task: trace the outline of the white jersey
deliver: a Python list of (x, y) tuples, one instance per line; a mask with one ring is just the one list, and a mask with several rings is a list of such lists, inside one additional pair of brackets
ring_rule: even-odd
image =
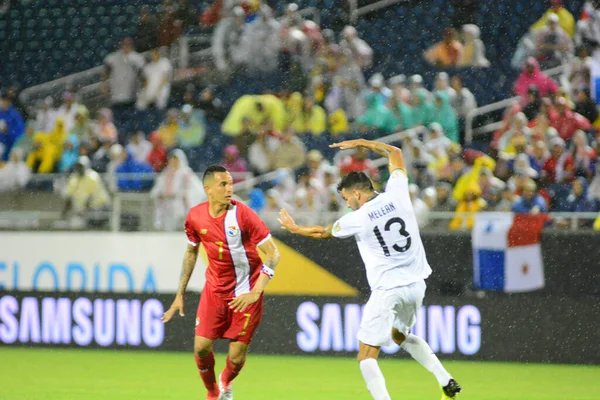
[(404, 172), (400, 170), (392, 172), (387, 184), (385, 192), (377, 195), (366, 203), (359, 209), (345, 215), (334, 223), (332, 230), (333, 236), (343, 238), (354, 236), (366, 269), (367, 277), (371, 290), (388, 289), (409, 285), (427, 278), (432, 271), (427, 261), (416, 218), (410, 199), (408, 187), (408, 180)]

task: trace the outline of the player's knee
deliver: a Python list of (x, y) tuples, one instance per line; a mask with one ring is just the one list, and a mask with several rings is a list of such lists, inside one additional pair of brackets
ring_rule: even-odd
[(236, 365), (242, 365), (245, 363), (246, 359), (246, 354), (243, 352), (239, 353), (231, 354), (230, 353), (229, 358), (231, 362), (232, 363)]
[(200, 358), (204, 358), (208, 356), (211, 352), (212, 350), (212, 346), (210, 345), (202, 344), (198, 344), (194, 346), (194, 351), (197, 357)]
[(392, 334), (392, 338), (394, 342), (398, 345), (402, 345), (402, 343), (406, 340), (406, 336), (402, 333), (395, 329), (393, 329)]

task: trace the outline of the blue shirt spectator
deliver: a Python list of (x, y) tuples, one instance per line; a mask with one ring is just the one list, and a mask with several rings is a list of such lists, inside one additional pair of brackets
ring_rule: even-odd
[(12, 103), (12, 99), (7, 95), (3, 93), (0, 103), (0, 153), (1, 159), (6, 161), (15, 142), (24, 134), (25, 126), (24, 120)]
[(588, 184), (585, 178), (579, 176), (572, 184), (572, 189), (569, 195), (562, 203), (560, 207), (561, 211), (568, 212), (595, 212), (599, 211), (599, 203), (597, 199), (588, 199)]
[(512, 210), (513, 212), (521, 214), (531, 214), (546, 213), (548, 208), (544, 199), (541, 195), (537, 194), (537, 189), (536, 185), (534, 181), (530, 179), (524, 186), (523, 194), (519, 200), (513, 205)]
[[(115, 171), (117, 174), (130, 173), (135, 173), (139, 174), (146, 173), (155, 173), (149, 163), (136, 161), (131, 152), (127, 152), (125, 160), (119, 166)], [(153, 180), (139, 177), (135, 177), (131, 178), (119, 178), (117, 184), (119, 190), (124, 191), (137, 191), (150, 190), (153, 184)]]

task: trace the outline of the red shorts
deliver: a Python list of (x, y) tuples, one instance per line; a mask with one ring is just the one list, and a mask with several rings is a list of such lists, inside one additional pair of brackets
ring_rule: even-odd
[(254, 333), (259, 324), (262, 317), (263, 307), (263, 296), (255, 303), (250, 305), (242, 312), (235, 312), (229, 308), (229, 301), (222, 299), (209, 290), (204, 290), (201, 295), (200, 301), (197, 312), (196, 321), (195, 335), (204, 337), (213, 340), (222, 338), (239, 341), (245, 344), (250, 344)]

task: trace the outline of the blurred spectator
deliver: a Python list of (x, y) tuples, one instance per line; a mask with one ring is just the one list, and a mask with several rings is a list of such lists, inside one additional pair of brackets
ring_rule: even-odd
[(79, 157), (79, 148), (80, 142), (78, 138), (73, 135), (69, 135), (65, 141), (61, 156), (59, 162), (58, 168), (59, 172), (64, 173), (72, 172), (71, 170), (77, 161)]
[(290, 127), (283, 132), (282, 139), (275, 151), (271, 155), (270, 159), (275, 169), (285, 168), (296, 169), (302, 166), (306, 159), (306, 147), (299, 138), (295, 135), (295, 131)]
[(372, 65), (373, 59), (373, 50), (365, 41), (359, 38), (356, 28), (352, 26), (346, 26), (342, 32), (342, 39), (340, 43), (341, 48), (346, 48), (350, 50), (353, 58), (359, 67), (363, 69), (367, 69)]
[(240, 174), (246, 173), (248, 169), (246, 161), (240, 157), (240, 153), (238, 149), (235, 145), (229, 145), (224, 148), (223, 154), (223, 165), (234, 177), (233, 181), (235, 183), (245, 180)]
[(86, 217), (90, 211), (99, 211), (108, 209), (110, 205), (110, 198), (98, 173), (90, 168), (90, 162), (88, 158), (84, 156), (79, 158), (78, 162), (75, 164), (73, 172), (70, 176), (65, 191), (66, 202), (63, 211), (63, 218), (72, 210), (78, 217)]
[(37, 133), (39, 131), (44, 132), (48, 132), (53, 129), (56, 116), (56, 111), (53, 106), (55, 102), (51, 96), (47, 96), (39, 105), (36, 113), (35, 126), (34, 128)]
[(466, 229), (471, 230), (474, 223), (474, 213), (484, 210), (487, 204), (485, 200), (481, 196), (481, 191), (477, 183), (472, 183), (467, 187), (465, 189), (462, 198), (460, 199), (456, 208), (456, 216), (451, 221), (449, 225), (449, 230), (462, 230)]
[(389, 85), (392, 92), (392, 96), (395, 96), (401, 104), (408, 104), (410, 100), (411, 95), (410, 91), (406, 86), (406, 76), (402, 74), (393, 77), (388, 80)]
[(522, 111), (525, 116), (528, 120), (532, 120), (536, 118), (540, 112), (542, 105), (542, 99), (540, 95), (539, 89), (534, 85), (530, 85), (527, 91), (527, 102)]
[(573, 157), (575, 171), (575, 175), (583, 177), (587, 179), (591, 178), (593, 175), (592, 162), (596, 156), (596, 152), (588, 143), (588, 139), (586, 133), (580, 130), (575, 132), (571, 145), (570, 151)]
[(6, 90), (6, 95), (12, 99), (12, 103), (13, 105), (22, 117), (25, 120), (29, 119), (29, 116), (27, 108), (20, 100), (19, 95), (20, 97), (20, 91), (18, 85), (10, 85)]
[(144, 132), (138, 130), (131, 138), (129, 142), (126, 147), (126, 150), (132, 154), (135, 161), (142, 162), (146, 162), (150, 153), (152, 149), (152, 144), (147, 140), (146, 140)]
[(233, 15), (225, 18), (220, 21), (216, 27), (212, 37), (212, 46), (211, 48), (215, 65), (219, 71), (230, 72), (236, 71), (245, 61), (244, 52), (242, 48), (242, 42), (245, 25), (245, 15), (242, 7), (235, 7), (233, 11)]
[(221, 100), (215, 96), (215, 89), (211, 86), (207, 86), (201, 93), (200, 98), (197, 105), (200, 110), (202, 110), (205, 116), (208, 120), (223, 121), (226, 113), (223, 105)]
[(545, 69), (552, 68), (569, 62), (574, 53), (574, 47), (572, 39), (569, 36), (559, 25), (559, 17), (555, 14), (549, 14), (547, 22), (547, 26), (539, 30), (535, 35), (535, 40), (537, 53), (536, 57)]
[(293, 210), (292, 206), (281, 199), (278, 191), (274, 189), (271, 189), (266, 192), (266, 203), (264, 207), (259, 214), (260, 218), (264, 221), (267, 226), (273, 228), (271, 229), (281, 226), (278, 222), (279, 215), (279, 211), (283, 208), (287, 210)]
[(89, 140), (93, 133), (92, 126), (89, 120), (89, 112), (87, 108), (83, 105), (79, 105), (77, 108), (74, 119), (74, 123), (69, 131), (69, 134), (74, 135), (79, 139), (83, 141)]
[(65, 92), (63, 96), (63, 103), (58, 109), (56, 113), (56, 117), (63, 117), (67, 131), (70, 131), (74, 125), (75, 121), (75, 117), (77, 113), (79, 106), (75, 101), (75, 95), (71, 92)]
[(483, 42), (480, 38), (481, 33), (479, 27), (474, 24), (467, 24), (462, 26), (464, 44), (464, 48), (460, 59), (458, 63), (459, 66), (485, 67), (489, 67), (490, 63), (485, 56), (485, 47)]
[(191, 105), (187, 104), (182, 107), (179, 121), (177, 135), (177, 143), (184, 149), (189, 149), (198, 147), (203, 143), (206, 135), (206, 130), (204, 117), (203, 113), (199, 110), (194, 109)]
[(173, 68), (171, 62), (165, 57), (161, 56), (159, 49), (153, 49), (150, 53), (150, 62), (145, 65), (142, 71), (142, 76), (144, 80), (143, 88), (138, 96), (136, 107), (141, 110), (145, 109), (149, 106), (152, 105), (161, 110), (165, 108), (169, 99), (171, 88), (171, 84), (173, 77)]
[(360, 147), (351, 155), (344, 157), (340, 165), (340, 171), (341, 178), (351, 172), (364, 172), (372, 181), (379, 181), (379, 173), (372, 161), (368, 159), (369, 153), (368, 149)]
[(594, 124), (598, 119), (599, 114), (597, 107), (595, 103), (590, 97), (590, 93), (588, 89), (580, 89), (575, 91), (576, 96), (575, 103), (575, 113), (579, 114), (586, 118), (590, 123)]
[(312, 184), (320, 189), (324, 188), (325, 180), (325, 176), (326, 172), (331, 170), (331, 166), (327, 160), (325, 160), (322, 154), (319, 150), (313, 149), (308, 152), (306, 156), (308, 169), (311, 179)]
[[(279, 144), (278, 140), (268, 135), (266, 125), (263, 125), (258, 129), (255, 141), (249, 146), (248, 157), (249, 165), (251, 170), (259, 174), (263, 174), (272, 170), (272, 165), (275, 158), (277, 148)], [(289, 129), (284, 132), (287, 132)]]
[(343, 49), (338, 56), (336, 69), (333, 81), (333, 85), (326, 98), (325, 103), (327, 109), (330, 113), (342, 108), (349, 120), (354, 120), (363, 114), (364, 110), (364, 106), (363, 99), (361, 95), (365, 86), (365, 80), (361, 70), (352, 57), (350, 49)]
[(475, 97), (471, 91), (467, 88), (463, 86), (463, 80), (461, 76), (456, 75), (451, 78), (451, 86), (454, 90), (456, 94), (451, 103), (452, 107), (456, 110), (457, 115), (461, 118), (465, 118), (468, 113), (472, 110), (477, 109), (477, 103)]
[(150, 134), (148, 138), (152, 146), (151, 150), (146, 161), (151, 165), (152, 169), (156, 172), (160, 172), (164, 169), (167, 164), (167, 150), (163, 144), (159, 134), (155, 131)]
[[(249, 117), (244, 117), (242, 120), (242, 129), (240, 133), (234, 139), (234, 143), (239, 151), (243, 157), (247, 157), (249, 150), (250, 146), (255, 142), (256, 136)], [(268, 130), (265, 123), (262, 123), (257, 130), (263, 129)]]
[[(150, 174), (154, 172), (152, 166), (146, 162), (138, 162), (133, 158), (133, 154), (127, 151), (123, 151), (121, 155), (121, 164), (116, 168), (115, 172), (117, 175), (122, 174)], [(117, 186), (120, 191), (141, 191), (150, 189), (153, 182), (152, 178), (143, 177), (138, 175), (139, 176), (121, 177), (117, 176)]]
[(133, 43), (131, 38), (125, 38), (122, 42), (119, 50), (108, 55), (104, 61), (105, 69), (103, 90), (105, 95), (110, 95), (110, 102), (112, 107), (129, 106), (134, 104), (136, 95), (136, 89), (137, 77), (145, 62), (144, 57), (133, 50)]
[(178, 122), (179, 110), (172, 108), (167, 112), (167, 116), (165, 121), (161, 124), (157, 131), (162, 143), (167, 150), (171, 149), (176, 146), (177, 140)]
[(285, 127), (286, 119), (286, 112), (284, 102), (279, 98), (270, 94), (264, 95), (245, 95), (236, 100), (224, 121), (222, 125), (222, 132), (229, 136), (237, 136), (241, 133), (243, 125), (243, 121), (247, 119), (244, 123), (248, 123), (251, 130), (270, 120), (276, 130), (280, 131)]
[(248, 67), (251, 72), (272, 72), (277, 69), (279, 53), (281, 44), (280, 31), (280, 24), (273, 17), (271, 8), (263, 4), (260, 9), (259, 16), (256, 20), (246, 25), (243, 36), (241, 48), (245, 55), (245, 61)]
[(586, 179), (582, 177), (578, 177), (571, 185), (571, 191), (569, 195), (560, 207), (560, 211), (567, 212), (599, 212), (599, 200), (588, 197), (588, 184)]
[(444, 72), (441, 72), (436, 75), (435, 80), (435, 88), (434, 93), (438, 92), (445, 93), (452, 104), (452, 102), (456, 96), (456, 92), (450, 85), (450, 79), (448, 73)]
[(557, 137), (551, 140), (551, 155), (543, 166), (542, 175), (548, 183), (560, 183), (571, 182), (574, 178), (574, 164), (572, 156), (565, 149), (565, 142), (561, 137)]
[(562, 5), (562, 0), (550, 0), (550, 7), (543, 16), (539, 19), (529, 28), (533, 31), (542, 30), (547, 24), (552, 15), (556, 15), (558, 18), (558, 22), (561, 28), (572, 38), (575, 34), (575, 20), (572, 14), (566, 9)]
[(565, 75), (567, 77), (569, 86), (570, 86), (572, 95), (576, 96), (577, 90), (590, 90), (591, 76), (591, 69), (593, 62), (590, 56), (590, 51), (588, 48), (581, 46), (576, 51), (576, 56), (569, 65)]
[(11, 153), (18, 149), (20, 150), (23, 158), (26, 158), (29, 153), (33, 150), (34, 143), (33, 139), (35, 134), (35, 122), (31, 120), (27, 122), (25, 128), (25, 133), (17, 139), (12, 148)]
[(25, 188), (31, 176), (31, 172), (24, 160), (24, 152), (19, 148), (15, 148), (11, 153), (9, 160), (3, 167), (0, 167), (0, 192), (5, 192), (21, 190)]
[(428, 96), (428, 92), (424, 89), (417, 89), (413, 94), (411, 98), (412, 112), (412, 120), (413, 126), (428, 126), (432, 121), (434, 111), (434, 107), (430, 102)]
[(591, 49), (597, 48), (600, 44), (600, 13), (597, 9), (598, 4), (597, 1), (586, 1), (584, 4), (581, 17), (579, 21), (577, 21), (576, 27), (576, 31), (574, 40), (576, 45)]
[[(97, 148), (93, 153), (91, 161), (91, 168), (99, 173), (106, 173), (108, 169), (109, 164), (119, 156), (118, 164), (120, 161), (120, 156), (122, 152), (122, 145), (114, 144), (108, 140), (104, 140), (100, 141), (97, 137), (92, 137), (92, 148)], [(116, 189), (116, 180), (113, 188)]]
[(409, 79), (409, 86), (410, 92), (414, 94), (415, 93), (419, 91), (420, 91), (424, 92), (429, 100), (430, 100), (432, 96), (430, 92), (426, 89), (424, 85), (424, 81), (422, 76), (418, 74), (414, 74), (416, 75), (412, 75)]
[(485, 199), (487, 204), (486, 205), (485, 211), (490, 212), (498, 212), (509, 211), (512, 209), (512, 205), (506, 207), (503, 203), (502, 192), (502, 188), (493, 187), (489, 192), (487, 198)]
[(527, 91), (531, 85), (535, 85), (539, 90), (541, 97), (545, 97), (552, 93), (558, 92), (558, 86), (556, 82), (542, 72), (540, 70), (539, 64), (535, 58), (532, 57), (528, 58), (521, 74), (515, 83), (514, 89), (516, 94), (522, 98), (523, 102), (527, 102)]
[(365, 129), (373, 128), (390, 132), (394, 130), (400, 122), (395, 117), (390, 109), (386, 107), (383, 98), (378, 93), (370, 92), (365, 95), (365, 103), (367, 107), (366, 112), (356, 120)]
[(177, 19), (181, 21), (184, 29), (191, 26), (197, 25), (199, 20), (199, 16), (198, 12), (195, 7), (191, 4), (189, 0), (178, 0), (175, 6), (176, 14)]
[(94, 134), (102, 141), (106, 140), (112, 143), (117, 142), (118, 138), (118, 133), (116, 128), (113, 122), (113, 115), (111, 110), (107, 108), (103, 108), (98, 111), (98, 118), (93, 128)]
[[(490, 171), (495, 171), (496, 161), (489, 156), (485, 155), (475, 159), (472, 168), (465, 173), (463, 165), (463, 172), (456, 182), (453, 192), (454, 199), (459, 202), (462, 201), (465, 196), (465, 192), (468, 190), (473, 190), (476, 185), (478, 196), (482, 196), (482, 189), (479, 184), (482, 171), (486, 168)], [(458, 165), (456, 168), (457, 172), (460, 172)]]
[(307, 132), (317, 136), (323, 134), (327, 129), (327, 116), (325, 111), (320, 105), (315, 105), (313, 100), (309, 97), (305, 97), (302, 106), (302, 118), (303, 130), (297, 132)]
[(329, 127), (329, 131), (331, 135), (335, 135), (348, 133), (349, 129), (349, 125), (348, 122), (347, 117), (343, 110), (339, 109), (329, 114), (327, 118)]
[(24, 120), (12, 103), (12, 98), (5, 93), (3, 93), (0, 99), (0, 150), (1, 160), (7, 160), (14, 143), (24, 134), (25, 126)]
[(409, 184), (409, 193), (411, 201), (417, 222), (419, 227), (423, 227), (427, 224), (428, 220), (429, 208), (425, 202), (419, 197), (419, 187), (415, 184)]
[(155, 16), (151, 14), (149, 7), (145, 6), (141, 9), (136, 26), (134, 44), (136, 49), (141, 52), (145, 52), (151, 49), (158, 47), (158, 43), (159, 23)]
[(596, 140), (596, 156), (592, 163), (591, 168), (594, 172), (594, 176), (591, 181), (589, 188), (588, 194), (590, 199), (595, 199), (600, 201), (600, 140)]
[(450, 104), (449, 96), (443, 92), (435, 92), (434, 97), (434, 106), (430, 121), (439, 123), (442, 127), (446, 136), (455, 143), (460, 143), (460, 135), (456, 113)]
[(311, 173), (307, 168), (302, 168), (297, 175), (297, 185), (294, 198), (296, 211), (300, 213), (299, 216), (303, 222), (301, 223), (310, 223), (314, 224), (318, 219), (318, 211), (323, 210), (323, 199), (321, 197), (322, 186), (311, 177)]
[(550, 154), (544, 141), (543, 140), (539, 140), (534, 143), (533, 148), (532, 160), (531, 167), (535, 169), (538, 173), (541, 173), (543, 167), (550, 156)]
[(586, 118), (579, 114), (572, 111), (564, 98), (559, 98), (557, 101), (557, 110), (558, 112), (557, 117), (550, 121), (551, 125), (557, 130), (560, 137), (566, 141), (571, 139), (574, 134), (577, 130), (589, 130), (593, 127)]
[(459, 65), (464, 50), (462, 45), (459, 41), (455, 39), (455, 31), (451, 28), (444, 29), (443, 40), (427, 49), (424, 54), (425, 59), (431, 64), (440, 68)]
[(444, 135), (444, 132), (442, 127), (439, 123), (435, 122), (429, 125), (429, 135), (425, 143), (425, 150), (432, 154), (436, 149), (443, 151), (445, 154), (451, 145), (452, 141)]
[(512, 209), (513, 212), (523, 214), (532, 214), (547, 213), (547, 208), (546, 203), (543, 197), (537, 193), (537, 187), (535, 183), (532, 179), (528, 179), (525, 184), (523, 190), (523, 195), (513, 204)]
[(198, 177), (189, 166), (186, 156), (182, 150), (177, 149), (172, 151), (169, 157), (168, 166), (160, 173), (149, 195), (154, 199), (155, 207), (155, 228), (159, 230), (168, 231), (176, 231), (180, 229), (184, 222), (185, 217), (190, 208), (206, 200), (206, 195), (202, 183)]
[(160, 26), (159, 24), (158, 43), (159, 47), (170, 47), (183, 33), (183, 22), (179, 18), (175, 11), (174, 7), (168, 6), (163, 11), (161, 15)]

